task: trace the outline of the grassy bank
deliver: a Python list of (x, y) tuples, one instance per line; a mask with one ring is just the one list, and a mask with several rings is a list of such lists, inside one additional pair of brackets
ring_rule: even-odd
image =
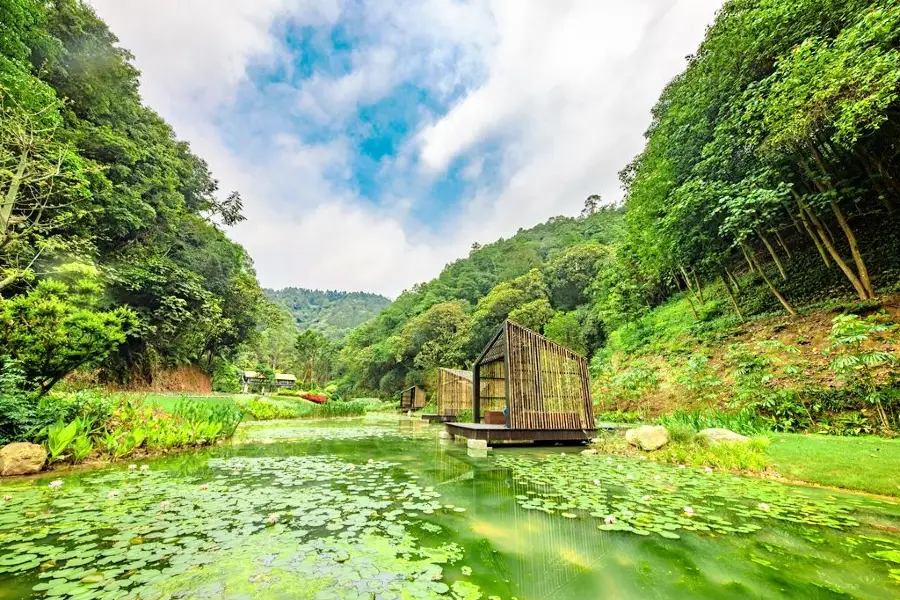
[(591, 446), (601, 452), (649, 459), (657, 462), (697, 467), (709, 467), (718, 469), (757, 473), (765, 472), (771, 461), (765, 452), (770, 442), (766, 436), (755, 436), (747, 443), (723, 443), (712, 445), (696, 435), (696, 432), (674, 431), (670, 443), (659, 450), (648, 452), (641, 451), (627, 442), (623, 432), (611, 432), (602, 434)]
[(785, 434), (775, 434), (767, 452), (774, 470), (787, 478), (822, 485), (891, 496), (900, 497), (900, 440), (874, 437), (841, 437), (817, 435)]
[(591, 446), (601, 452), (634, 457), (641, 457), (658, 462), (696, 467), (707, 467), (786, 479), (799, 482), (900, 498), (900, 440), (870, 436), (856, 437), (845, 437), (814, 434), (756, 433), (745, 443), (724, 443), (711, 446), (696, 435), (696, 431), (676, 426), (671, 429), (671, 442), (658, 451), (644, 452), (627, 443), (622, 431), (602, 433)]

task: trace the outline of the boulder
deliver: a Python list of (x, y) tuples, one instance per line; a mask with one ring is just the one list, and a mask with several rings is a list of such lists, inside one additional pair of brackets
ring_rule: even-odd
[(709, 428), (698, 431), (698, 437), (705, 439), (709, 444), (713, 445), (724, 442), (734, 443), (737, 442), (746, 442), (750, 440), (747, 437), (724, 428)]
[(451, 439), (451, 435), (446, 431), (440, 431), (438, 435), (439, 439)]
[(626, 432), (625, 437), (628, 443), (645, 451), (651, 451), (659, 449), (666, 445), (670, 439), (668, 430), (664, 427), (660, 426), (643, 426), (636, 428), (630, 429)]
[(595, 455), (599, 454), (598, 450), (596, 449), (590, 448), (584, 450), (579, 454), (584, 455)]
[(40, 472), (44, 466), (47, 458), (47, 452), (41, 445), (21, 442), (9, 444), (0, 449), (0, 476), (30, 475)]
[(467, 439), (467, 446), (469, 449), (480, 450), (488, 450), (488, 445), (486, 440), (472, 439)]

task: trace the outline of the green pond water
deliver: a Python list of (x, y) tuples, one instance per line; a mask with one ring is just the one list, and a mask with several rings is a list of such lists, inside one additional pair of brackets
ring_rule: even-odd
[(0, 484), (0, 600), (17, 598), (380, 599), (454, 598), (458, 599), (839, 598), (900, 598), (900, 505), (887, 501), (618, 457), (579, 455), (579, 448), (505, 448), (475, 455), (462, 443), (437, 439), (441, 427), (409, 420), (377, 420), (253, 424), (240, 429), (237, 443), (212, 450), (90, 471), (71, 472)]

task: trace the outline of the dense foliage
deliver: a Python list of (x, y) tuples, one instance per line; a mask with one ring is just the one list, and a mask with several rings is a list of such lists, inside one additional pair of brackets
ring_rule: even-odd
[(374, 317), (392, 302), (382, 295), (360, 292), (325, 291), (291, 287), (279, 290), (264, 290), (267, 297), (272, 301), (286, 308), (294, 318), (297, 328), (302, 331), (311, 330), (324, 334), (330, 341), (340, 341), (350, 331)]
[(645, 151), (621, 173), (627, 194), (628, 234), (623, 253), (634, 267), (632, 283), (650, 301), (679, 287), (694, 289), (702, 282), (719, 277), (731, 295), (738, 312), (741, 292), (732, 273), (743, 264), (756, 273), (782, 309), (794, 315), (797, 303), (831, 289), (787, 291), (795, 277), (810, 267), (809, 254), (834, 274), (832, 281), (866, 301), (892, 276), (882, 259), (884, 247), (896, 249), (896, 199), (900, 186), (900, 47), (900, 7), (893, 1), (832, 0), (762, 1), (734, 0), (726, 4), (685, 72), (669, 85), (656, 105)]
[(125, 384), (132, 380), (151, 381), (155, 374), (172, 366), (191, 363), (212, 371), (217, 363), (234, 355), (239, 345), (256, 332), (261, 293), (247, 252), (227, 238), (221, 228), (242, 220), (240, 195), (234, 192), (223, 199), (208, 168), (155, 112), (140, 103), (138, 72), (106, 26), (82, 0), (0, 0), (0, 251), (0, 356), (22, 376), (24, 389), (45, 393), (61, 378), (79, 368), (99, 368), (103, 379)]

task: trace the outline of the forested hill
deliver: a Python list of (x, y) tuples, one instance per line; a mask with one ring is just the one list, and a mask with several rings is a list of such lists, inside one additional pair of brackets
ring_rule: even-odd
[(79, 0), (0, 0), (0, 188), (4, 197), (0, 213), (0, 376), (7, 386), (43, 393), (75, 369), (98, 370), (106, 381), (150, 380), (160, 370), (191, 363), (211, 371), (234, 357), (239, 346), (257, 331), (263, 297), (250, 259), (242, 247), (229, 240), (221, 228), (242, 220), (240, 194), (222, 193), (207, 166), (156, 112), (141, 103), (138, 74), (130, 55), (88, 5)]
[(615, 245), (625, 230), (622, 209), (598, 207), (599, 197), (589, 198), (581, 218), (555, 217), (545, 223), (485, 246), (474, 245), (468, 256), (447, 266), (437, 278), (405, 292), (377, 317), (352, 332), (342, 352), (341, 362), (345, 378), (358, 389), (390, 394), (411, 383), (422, 383), (433, 377), (437, 367), (462, 367), (469, 363), (504, 319), (509, 317), (583, 352), (590, 352), (602, 344), (604, 332), (597, 317), (605, 308), (593, 304), (591, 297), (608, 297), (600, 291), (613, 284), (601, 276), (604, 266), (616, 263)]
[(335, 341), (344, 337), (349, 331), (376, 316), (391, 303), (390, 299), (380, 295), (362, 292), (325, 291), (290, 287), (279, 290), (263, 290), (269, 299), (287, 309), (295, 320), (298, 329), (303, 330), (311, 329), (322, 333), (328, 338)]

